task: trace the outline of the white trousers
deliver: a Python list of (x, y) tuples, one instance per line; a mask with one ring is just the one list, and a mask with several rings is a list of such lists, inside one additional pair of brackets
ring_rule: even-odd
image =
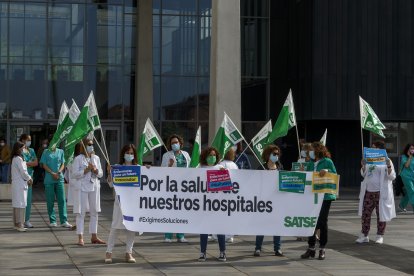
[(124, 229), (119, 229), (111, 228), (107, 243), (107, 248), (106, 252), (111, 253), (115, 245), (116, 240), (120, 231), (125, 233), (126, 237), (126, 253), (132, 253), (133, 246), (134, 244), (135, 232)]
[(77, 235), (78, 234), (83, 234), (84, 230), (84, 223), (87, 210), (88, 212), (88, 206), (89, 208), (89, 214), (90, 218), (89, 225), (89, 233), (92, 234), (97, 234), (98, 222), (97, 201), (97, 197), (96, 193), (98, 192), (98, 189), (95, 189), (95, 191), (89, 192), (81, 192), (81, 210), (80, 214), (76, 214)]
[(25, 219), (25, 208), (13, 208), (13, 215), (14, 225), (18, 225), (22, 227), (24, 227), (23, 226)]

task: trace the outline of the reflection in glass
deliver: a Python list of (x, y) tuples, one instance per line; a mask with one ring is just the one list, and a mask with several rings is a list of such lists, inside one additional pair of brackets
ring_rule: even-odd
[(197, 23), (198, 17), (192, 16), (163, 16), (162, 19), (162, 67), (161, 72), (164, 74), (187, 75), (196, 74), (197, 46)]
[(162, 3), (162, 10), (163, 14), (169, 14), (186, 15), (190, 15), (188, 14), (195, 15), (196, 13), (196, 8), (197, 0), (163, 0)]
[(242, 86), (242, 92), (241, 96), (242, 102), (242, 121), (259, 121), (266, 120), (266, 107), (267, 103), (266, 96), (267, 92), (268, 80), (266, 79), (243, 79)]
[(96, 88), (90, 87), (95, 93), (96, 104), (101, 118), (104, 119), (121, 119), (123, 114), (122, 99), (122, 85), (123, 81), (121, 68), (117, 67), (103, 66), (98, 66), (97, 71), (96, 84)]
[(162, 108), (161, 115), (163, 120), (196, 120), (197, 112), (197, 91), (196, 78), (192, 77), (161, 77), (161, 104)]
[(134, 109), (135, 103), (134, 105), (135, 83), (135, 76), (125, 76), (124, 78), (123, 93), (123, 98), (124, 118), (126, 120), (134, 120)]
[(198, 81), (198, 120), (203, 121), (208, 121), (209, 119), (209, 93), (210, 85), (209, 81), (210, 81), (208, 77), (204, 77), (206, 78), (199, 78)]

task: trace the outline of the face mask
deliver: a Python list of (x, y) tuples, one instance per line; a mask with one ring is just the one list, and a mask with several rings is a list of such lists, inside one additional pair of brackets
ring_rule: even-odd
[(134, 156), (133, 154), (129, 154), (125, 153), (124, 156), (125, 161), (128, 162), (132, 162), (134, 160)]
[(413, 154), (414, 154), (414, 150), (410, 150), (410, 153)]
[(307, 154), (306, 155), (306, 151), (302, 150), (301, 153), (301, 157), (306, 158)]
[(232, 146), (233, 151), (236, 152), (237, 152), (237, 146)]
[(311, 159), (315, 159), (315, 155), (314, 151), (309, 151), (309, 156)]
[(172, 150), (175, 152), (179, 151), (180, 149), (180, 144), (179, 143), (175, 143), (171, 145)]
[(94, 151), (94, 147), (92, 146), (87, 146), (86, 149), (88, 153), (90, 153)]
[(47, 148), (48, 146), (48, 144), (43, 144), (43, 148)]
[(206, 159), (208, 165), (210, 166), (215, 165), (216, 161), (216, 156), (208, 156)]
[(5, 143), (0, 143), (0, 145), (1, 147), (5, 146)]
[(30, 147), (31, 143), (31, 141), (26, 141), (25, 143), (26, 147)]
[(275, 163), (279, 160), (278, 157), (279, 159), (278, 155), (275, 155), (271, 154), (270, 156), (270, 160), (274, 163)]

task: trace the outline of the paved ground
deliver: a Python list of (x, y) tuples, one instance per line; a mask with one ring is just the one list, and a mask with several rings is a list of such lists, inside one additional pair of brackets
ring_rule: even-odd
[[(271, 237), (265, 239), (264, 253), (262, 257), (253, 257), (254, 236), (236, 236), (234, 244), (229, 244), (227, 249), (228, 261), (224, 264), (215, 260), (218, 254), (218, 244), (209, 243), (207, 263), (198, 263), (199, 239), (198, 235), (188, 235), (189, 244), (164, 244), (161, 234), (147, 233), (136, 237), (134, 252), (137, 264), (126, 264), (123, 259), (124, 245), (122, 235), (114, 252), (114, 264), (106, 265), (103, 261), (106, 247), (89, 244), (82, 248), (76, 245), (77, 238), (75, 232), (60, 228), (51, 229), (47, 227), (47, 213), (41, 186), (35, 189), (32, 222), (37, 227), (25, 233), (19, 233), (12, 229), (11, 202), (0, 202), (0, 275), (220, 275), (273, 275), (278, 272), (287, 275), (396, 275), (414, 274), (414, 241), (412, 237), (414, 216), (412, 212), (401, 214), (388, 225), (383, 245), (368, 244), (362, 245), (355, 244), (356, 235), (360, 230), (360, 220), (356, 215), (357, 205), (356, 192), (348, 191), (337, 201), (332, 206), (329, 223), (330, 227), (329, 241), (326, 260), (301, 260), (299, 256), (306, 250), (306, 242), (298, 242), (293, 238), (283, 238), (282, 248), (286, 257), (276, 257), (272, 255)], [(112, 193), (106, 189), (102, 196), (102, 212), (100, 217), (98, 233), (105, 241), (108, 236), (112, 213)], [(74, 215), (69, 214), (70, 222), (74, 222)]]

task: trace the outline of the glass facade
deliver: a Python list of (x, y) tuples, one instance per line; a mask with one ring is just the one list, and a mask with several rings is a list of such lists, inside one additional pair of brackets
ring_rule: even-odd
[(269, 61), (270, 57), (269, 48), (270, 0), (240, 0), (241, 10), (241, 63), (242, 97), (242, 131), (246, 139), (249, 140), (259, 131), (269, 117), (269, 84), (270, 80), (269, 73)]
[[(209, 99), (209, 85), (211, 30), (211, 0), (153, 0), (153, 47), (154, 123), (160, 132), (161, 137), (166, 140), (170, 134), (176, 133), (183, 136), (187, 147), (190, 139), (194, 139), (198, 126), (202, 124), (202, 142), (206, 143), (208, 139)], [(162, 151), (157, 151), (156, 156), (156, 163), (160, 156)]]
[[(65, 100), (70, 107), (73, 98), (80, 108), (84, 103), (90, 91), (94, 91), (98, 109), (103, 125), (116, 125), (120, 130), (122, 141), (132, 141), (133, 132), (130, 126), (133, 121), (133, 108), (135, 85), (136, 42), (137, 32), (136, 25), (137, 7), (136, 1), (124, 0), (92, 1), (88, 0), (32, 1), (0, 1), (0, 133), (10, 138), (11, 142), (16, 139), (15, 129), (28, 124), (49, 125), (54, 125), (58, 117), (61, 103)], [(46, 136), (51, 134), (46, 132), (42, 134)], [(25, 133), (31, 129), (24, 129)]]

